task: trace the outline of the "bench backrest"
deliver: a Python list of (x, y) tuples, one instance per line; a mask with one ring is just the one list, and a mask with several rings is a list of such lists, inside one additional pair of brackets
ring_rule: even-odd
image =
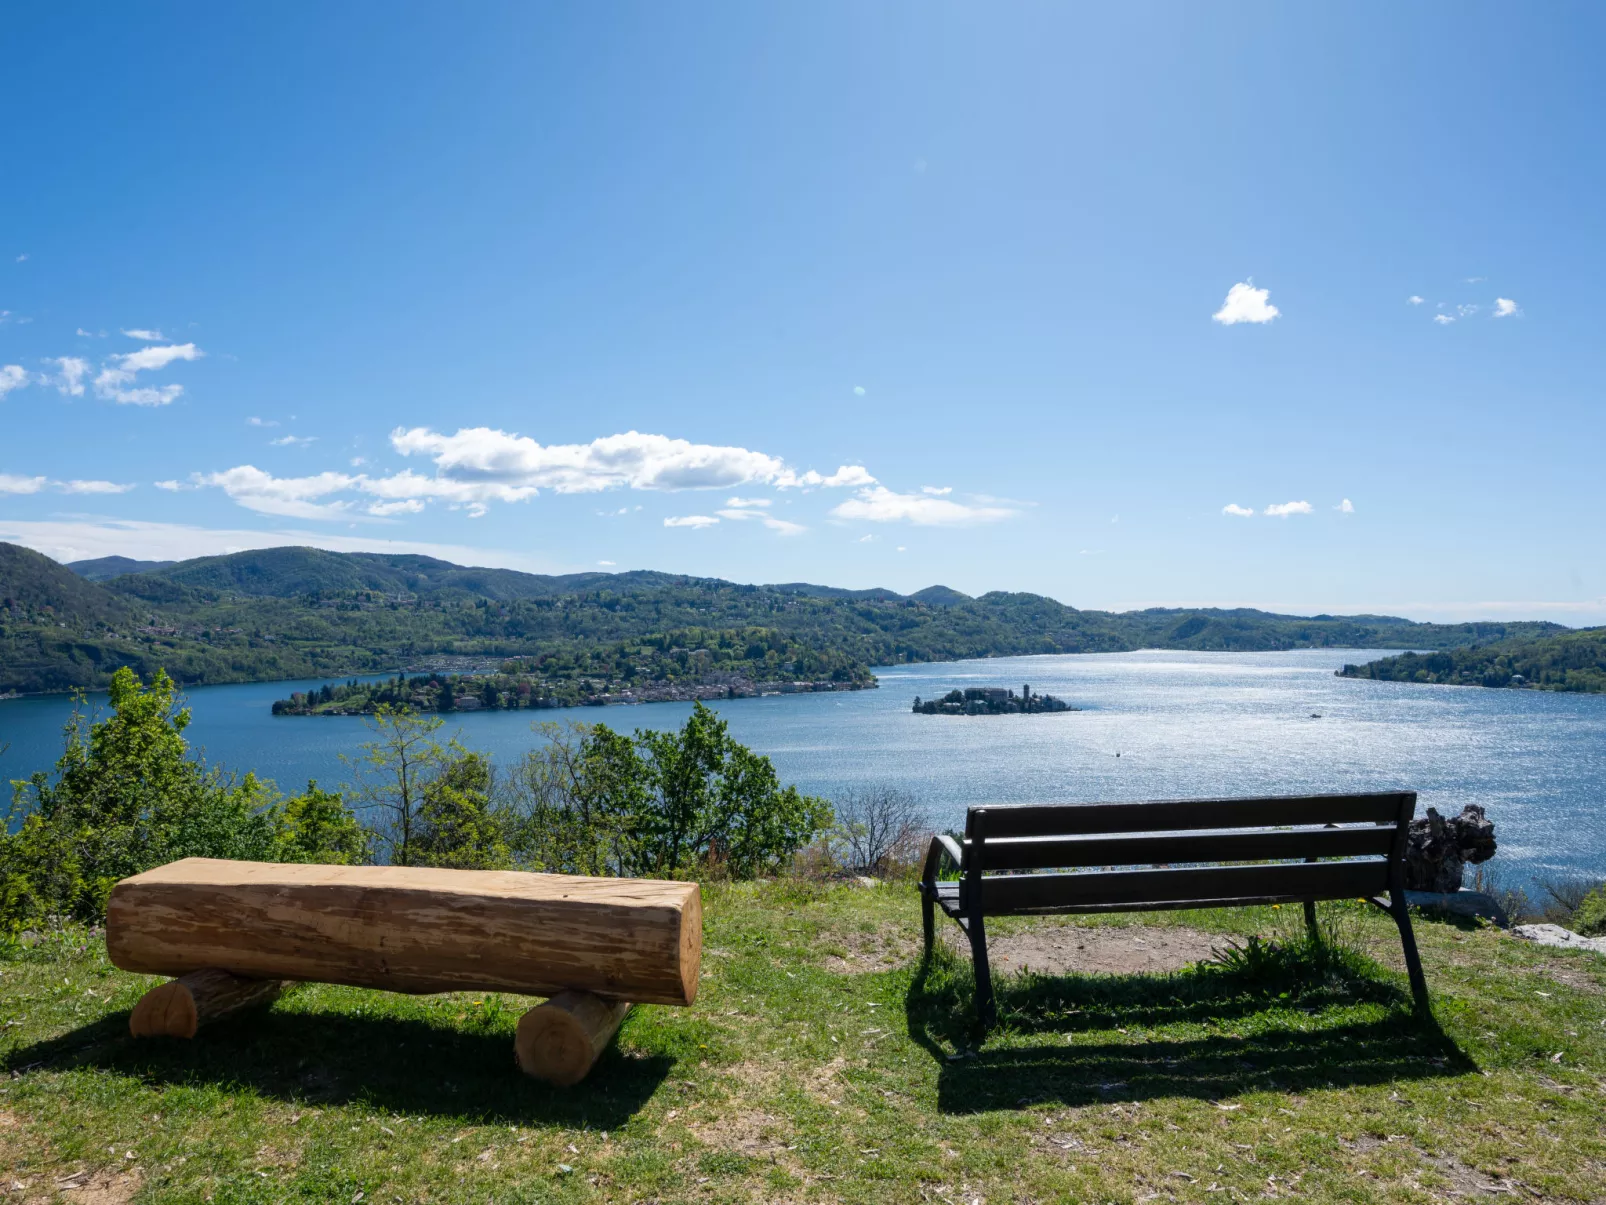
[[(1397, 877), (1416, 800), (1415, 792), (1124, 803), (978, 806), (968, 810), (962, 902), (980, 889), (985, 913), (995, 914), (1292, 901), (1373, 896), (1390, 887)], [(1080, 873), (1020, 873), (1066, 870)]]

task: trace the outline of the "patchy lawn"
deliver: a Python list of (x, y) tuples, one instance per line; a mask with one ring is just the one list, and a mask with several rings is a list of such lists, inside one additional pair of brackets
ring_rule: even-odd
[(1492, 930), (1419, 920), (1418, 933), (1436, 1005), (1436, 1025), (1412, 1019), (1392, 923), (1354, 904), (1322, 908), (1341, 952), (1314, 961), (1308, 950), (1187, 966), (1231, 935), (1295, 938), (1298, 908), (996, 924), (1001, 947), (1017, 954), (999, 983), (1003, 1025), (978, 1052), (968, 1050), (971, 975), (949, 942), (922, 968), (914, 889), (781, 883), (706, 888), (704, 983), (694, 1009), (637, 1008), (586, 1084), (557, 1091), (521, 1077), (512, 1059), (513, 1026), (532, 1001), (506, 996), (407, 997), (309, 984), (264, 1012), (220, 1024), (190, 1043), (127, 1039), (127, 1010), (155, 980), (111, 969), (99, 938), (69, 930), (0, 954), (0, 1200), (95, 1202), (506, 1202), (851, 1201), (855, 1202), (1200, 1201), (1277, 1198), (1355, 1202), (1495, 1198), (1606, 1203), (1606, 958), (1536, 949)]

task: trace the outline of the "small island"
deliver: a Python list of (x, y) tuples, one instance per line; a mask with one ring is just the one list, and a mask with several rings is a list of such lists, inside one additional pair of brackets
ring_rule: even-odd
[(912, 709), (915, 714), (938, 715), (983, 715), (1028, 714), (1071, 712), (1080, 710), (1061, 699), (1047, 694), (1034, 694), (1029, 685), (1023, 685), (1020, 695), (1007, 688), (977, 687), (951, 690), (939, 699), (923, 700), (916, 695)]

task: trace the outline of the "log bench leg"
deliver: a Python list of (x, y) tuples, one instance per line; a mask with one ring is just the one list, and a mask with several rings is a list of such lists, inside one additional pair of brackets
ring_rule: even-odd
[(631, 1006), (630, 1002), (608, 1000), (586, 992), (565, 991), (525, 1013), (518, 1023), (515, 1042), (515, 1055), (520, 1068), (527, 1074), (560, 1086), (571, 1086), (583, 1080), (620, 1025)]
[(203, 969), (188, 974), (148, 991), (136, 1004), (130, 1016), (130, 1032), (133, 1037), (167, 1036), (192, 1039), (200, 1026), (249, 1007), (270, 1003), (280, 995), (286, 985), (283, 980), (246, 978), (218, 969)]

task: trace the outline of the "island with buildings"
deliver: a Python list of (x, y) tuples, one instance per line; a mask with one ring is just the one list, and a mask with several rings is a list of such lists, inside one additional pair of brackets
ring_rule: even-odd
[(1029, 685), (1023, 685), (1020, 695), (1008, 688), (978, 687), (951, 690), (940, 698), (923, 700), (917, 695), (912, 708), (916, 714), (939, 715), (979, 715), (1034, 714), (1071, 712), (1080, 710), (1063, 700), (1049, 694), (1034, 694)]

